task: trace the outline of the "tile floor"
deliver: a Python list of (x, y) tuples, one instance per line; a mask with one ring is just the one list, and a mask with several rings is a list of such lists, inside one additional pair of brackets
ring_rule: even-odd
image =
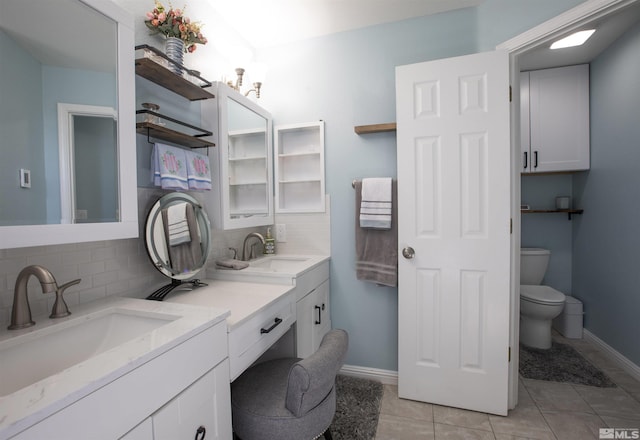
[(596, 347), (585, 340), (569, 340), (556, 333), (554, 339), (571, 345), (618, 384), (618, 388), (602, 388), (519, 378), (519, 404), (504, 417), (406, 400), (397, 398), (397, 386), (385, 385), (375, 440), (467, 439), (474, 440), (512, 440), (535, 439), (580, 440), (599, 439), (599, 429), (607, 427), (624, 428), (640, 428), (640, 383), (614, 364)]

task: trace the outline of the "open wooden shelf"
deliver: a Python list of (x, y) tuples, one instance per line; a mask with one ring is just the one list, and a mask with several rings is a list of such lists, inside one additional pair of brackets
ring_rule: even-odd
[(568, 219), (571, 220), (571, 215), (574, 214), (582, 214), (584, 210), (582, 209), (555, 209), (551, 210), (529, 209), (521, 209), (521, 213), (523, 214), (536, 213), (564, 213), (568, 214)]
[(215, 143), (209, 141), (196, 136), (192, 136), (181, 133), (171, 129), (148, 122), (140, 122), (136, 124), (136, 131), (141, 134), (146, 134), (149, 139), (152, 138), (163, 140), (185, 146), (191, 148), (196, 148), (215, 147)]
[(357, 126), (353, 127), (356, 134), (364, 134), (375, 133), (396, 131), (397, 124), (394, 122), (392, 123), (387, 123), (367, 125)]
[[(171, 71), (164, 66), (146, 57), (142, 57), (135, 60), (135, 68), (136, 74), (180, 95), (191, 101), (215, 98), (215, 95), (205, 89), (207, 87), (211, 87), (212, 83), (202, 78), (195, 72), (181, 66), (180, 67), (191, 76), (197, 78), (201, 85), (196, 84)], [(137, 50), (143, 50), (152, 52), (154, 56), (162, 58), (171, 62), (162, 52), (148, 45), (141, 45), (134, 48)]]

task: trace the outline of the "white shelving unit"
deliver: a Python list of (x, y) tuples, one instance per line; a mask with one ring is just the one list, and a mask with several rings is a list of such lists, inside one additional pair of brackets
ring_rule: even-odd
[(317, 122), (283, 125), (275, 126), (275, 143), (276, 147), (275, 174), (277, 183), (275, 189), (275, 210), (279, 213), (292, 213), (325, 212), (324, 136), (324, 121)]

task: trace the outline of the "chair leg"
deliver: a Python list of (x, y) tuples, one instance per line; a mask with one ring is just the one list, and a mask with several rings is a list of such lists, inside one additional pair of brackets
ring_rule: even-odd
[(326, 429), (326, 430), (323, 434), (325, 440), (333, 440), (332, 435), (330, 431), (330, 427)]

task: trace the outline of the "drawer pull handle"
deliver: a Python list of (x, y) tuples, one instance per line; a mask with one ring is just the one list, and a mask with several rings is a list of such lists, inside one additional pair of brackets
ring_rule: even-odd
[(318, 313), (318, 317), (316, 321), (315, 319), (315, 324), (317, 325), (321, 324), (321, 307), (316, 305), (314, 308), (316, 309)]
[(206, 435), (206, 428), (203, 426), (199, 426), (196, 432), (195, 439), (196, 440), (204, 440)]
[(280, 318), (277, 318), (277, 316), (274, 320), (274, 324), (273, 324), (267, 329), (262, 328), (260, 329), (260, 333), (263, 334), (269, 333), (276, 327), (281, 323), (284, 321)]

